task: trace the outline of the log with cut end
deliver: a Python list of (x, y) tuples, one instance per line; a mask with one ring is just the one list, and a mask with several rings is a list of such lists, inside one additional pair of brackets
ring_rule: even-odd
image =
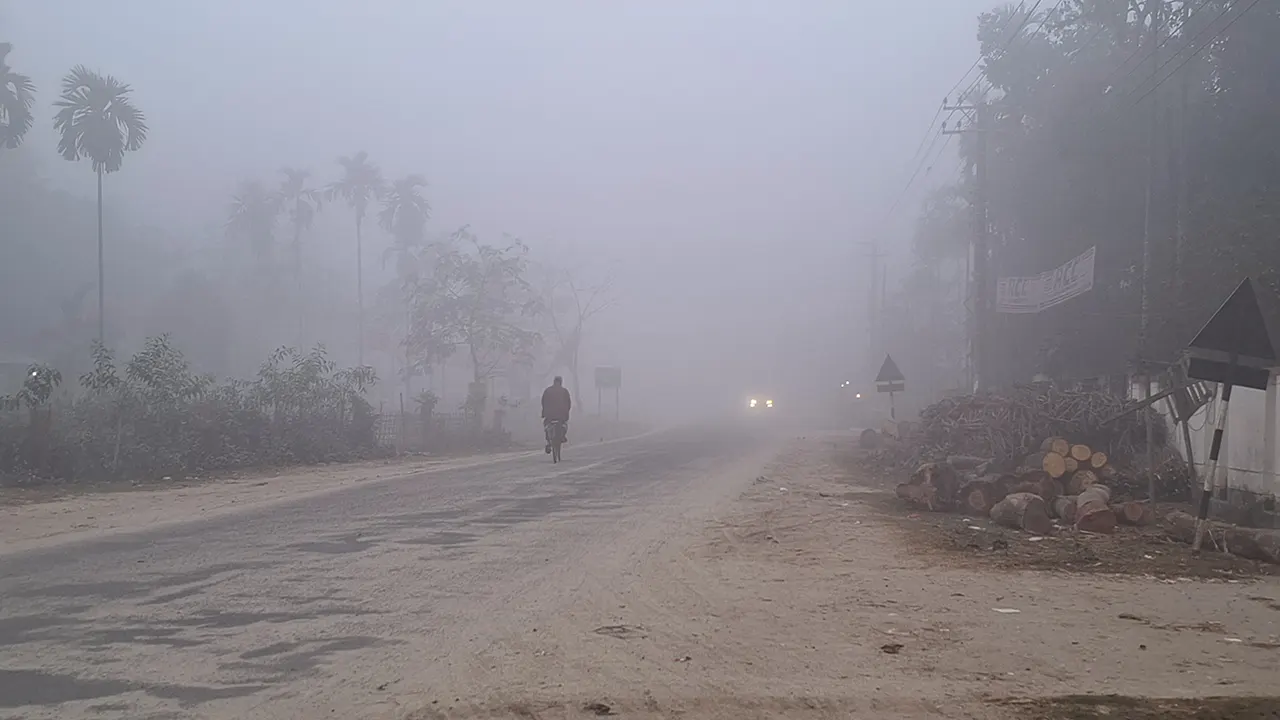
[(1098, 476), (1093, 471), (1086, 469), (1077, 469), (1067, 480), (1064, 484), (1066, 493), (1072, 495), (1078, 495), (1084, 490), (1093, 485), (1098, 483)]
[(1052, 503), (1053, 515), (1067, 524), (1073, 524), (1075, 520), (1077, 497), (1068, 495), (1056, 498)]
[(1068, 474), (1076, 472), (1080, 466), (1079, 462), (1073, 457), (1067, 455), (1064, 459), (1064, 465), (1066, 473)]
[(1062, 488), (1061, 483), (1042, 470), (1031, 470), (1016, 477), (1015, 481), (1009, 488), (1009, 493), (1022, 492), (1029, 492), (1039, 495), (1047, 504), (1051, 502), (1062, 494)]
[(1114, 532), (1117, 520), (1109, 504), (1110, 498), (1110, 491), (1106, 486), (1095, 484), (1081, 492), (1077, 498), (1075, 525), (1077, 529), (1089, 532), (1109, 534)]
[(1094, 451), (1089, 459), (1089, 465), (1092, 469), (1097, 470), (1106, 466), (1108, 461), (1108, 456), (1105, 452), (1099, 451)]
[(1044, 440), (1040, 449), (1044, 452), (1052, 452), (1062, 456), (1069, 455), (1071, 445), (1066, 439), (1058, 437), (1052, 437)]
[(1048, 535), (1052, 529), (1052, 523), (1048, 515), (1044, 500), (1038, 495), (1031, 493), (1012, 493), (991, 508), (990, 516), (993, 521), (1003, 526), (1027, 531), (1037, 535)]
[(977, 514), (985, 516), (989, 514), (993, 506), (1008, 494), (998, 479), (983, 478), (971, 481), (962, 487), (959, 494), (962, 502), (967, 509)]
[(1064, 455), (1053, 452), (1048, 452), (1043, 455), (1041, 469), (1053, 478), (1062, 478), (1067, 472)]
[(1155, 512), (1151, 503), (1140, 501), (1127, 501), (1114, 504), (1111, 507), (1118, 520), (1124, 524), (1135, 526), (1144, 526), (1153, 524), (1155, 520)]
[(1071, 446), (1069, 453), (1070, 457), (1074, 458), (1077, 462), (1084, 463), (1090, 460), (1093, 454), (1092, 449), (1086, 445), (1082, 444), (1076, 444)]

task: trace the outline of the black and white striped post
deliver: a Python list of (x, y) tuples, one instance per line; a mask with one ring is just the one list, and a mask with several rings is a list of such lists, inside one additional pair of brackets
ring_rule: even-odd
[(1213, 432), (1210, 452), (1202, 486), (1202, 494), (1199, 503), (1195, 535), (1192, 548), (1194, 552), (1200, 552), (1207, 523), (1208, 515), (1214, 494), (1221, 449), (1229, 418), (1229, 407), (1233, 386), (1233, 378), (1239, 360), (1238, 355), (1232, 354), (1225, 371), (1220, 396), (1220, 405)]

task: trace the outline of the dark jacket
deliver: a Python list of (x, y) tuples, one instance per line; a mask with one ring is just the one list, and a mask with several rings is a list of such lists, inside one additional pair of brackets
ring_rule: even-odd
[(569, 390), (563, 386), (552, 385), (545, 389), (542, 398), (542, 418), (548, 420), (558, 420), (567, 422), (570, 416), (571, 400)]

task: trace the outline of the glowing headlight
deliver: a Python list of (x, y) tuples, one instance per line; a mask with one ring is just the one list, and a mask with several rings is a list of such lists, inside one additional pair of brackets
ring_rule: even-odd
[(754, 409), (757, 405), (757, 400), (753, 398), (749, 400), (749, 407)]
[(861, 399), (861, 393), (856, 393), (855, 395), (855, 399)]
[(765, 402), (767, 408), (772, 408), (773, 406), (773, 401), (771, 400), (766, 400), (766, 404)]

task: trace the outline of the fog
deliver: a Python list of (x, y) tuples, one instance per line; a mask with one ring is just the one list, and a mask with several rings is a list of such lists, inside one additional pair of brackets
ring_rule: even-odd
[[(248, 377), (272, 346), (320, 343), (344, 366), (356, 362), (354, 217), (342, 200), (326, 204), (304, 240), (302, 286), (311, 311), (300, 335), (290, 314), (272, 319), (282, 298), (248, 289), (244, 244), (225, 229), (231, 198), (247, 179), (275, 188), (283, 166), (309, 169), (317, 189), (339, 178), (338, 157), (366, 151), (388, 181), (419, 172), (432, 210), (426, 234), (438, 239), (465, 225), (484, 243), (504, 244), (504, 234), (528, 243), (531, 263), (570, 270), (581, 286), (609, 282), (610, 306), (587, 321), (581, 343), (584, 402), (594, 405), (589, 368), (606, 363), (623, 367), (625, 410), (652, 418), (710, 408), (757, 389), (812, 402), (852, 374), (867, 382), (866, 241), (880, 242), (893, 268), (908, 263), (908, 237), (928, 178), (889, 214), (912, 171), (910, 159), (944, 95), (976, 54), (975, 19), (991, 0), (820, 1), (472, 2), (176, 2), (157, 0), (0, 2), (0, 39), (15, 45), (7, 61), (36, 85), (35, 124), (19, 150), (0, 155), (0, 164), (30, 168), (51, 190), (94, 201), (90, 163), (61, 160), (52, 120), (61, 78), (77, 63), (128, 82), (150, 128), (145, 144), (104, 180), (108, 341), (126, 355), (149, 335), (169, 331), (198, 368)], [(59, 234), (60, 243), (3, 270), (12, 281), (0, 314), (0, 336), (7, 355), (41, 359), (57, 350), (45, 331), (61, 321), (60, 305), (97, 279), (92, 216)], [(365, 305), (395, 279), (394, 262), (383, 262), (392, 238), (371, 210), (363, 226)], [(382, 380), (372, 393), (387, 403), (397, 396), (398, 337), (365, 352)], [(456, 405), (466, 393), (464, 350), (441, 378), (420, 379)], [(45, 228), (0, 220), (0, 243), (31, 243)], [(539, 355), (527, 381), (537, 390), (553, 367)], [(285, 258), (292, 232), (283, 218), (273, 236)], [(75, 339), (86, 357), (94, 320)], [(81, 314), (97, 318), (92, 288)], [(277, 285), (294, 288), (287, 268)]]

